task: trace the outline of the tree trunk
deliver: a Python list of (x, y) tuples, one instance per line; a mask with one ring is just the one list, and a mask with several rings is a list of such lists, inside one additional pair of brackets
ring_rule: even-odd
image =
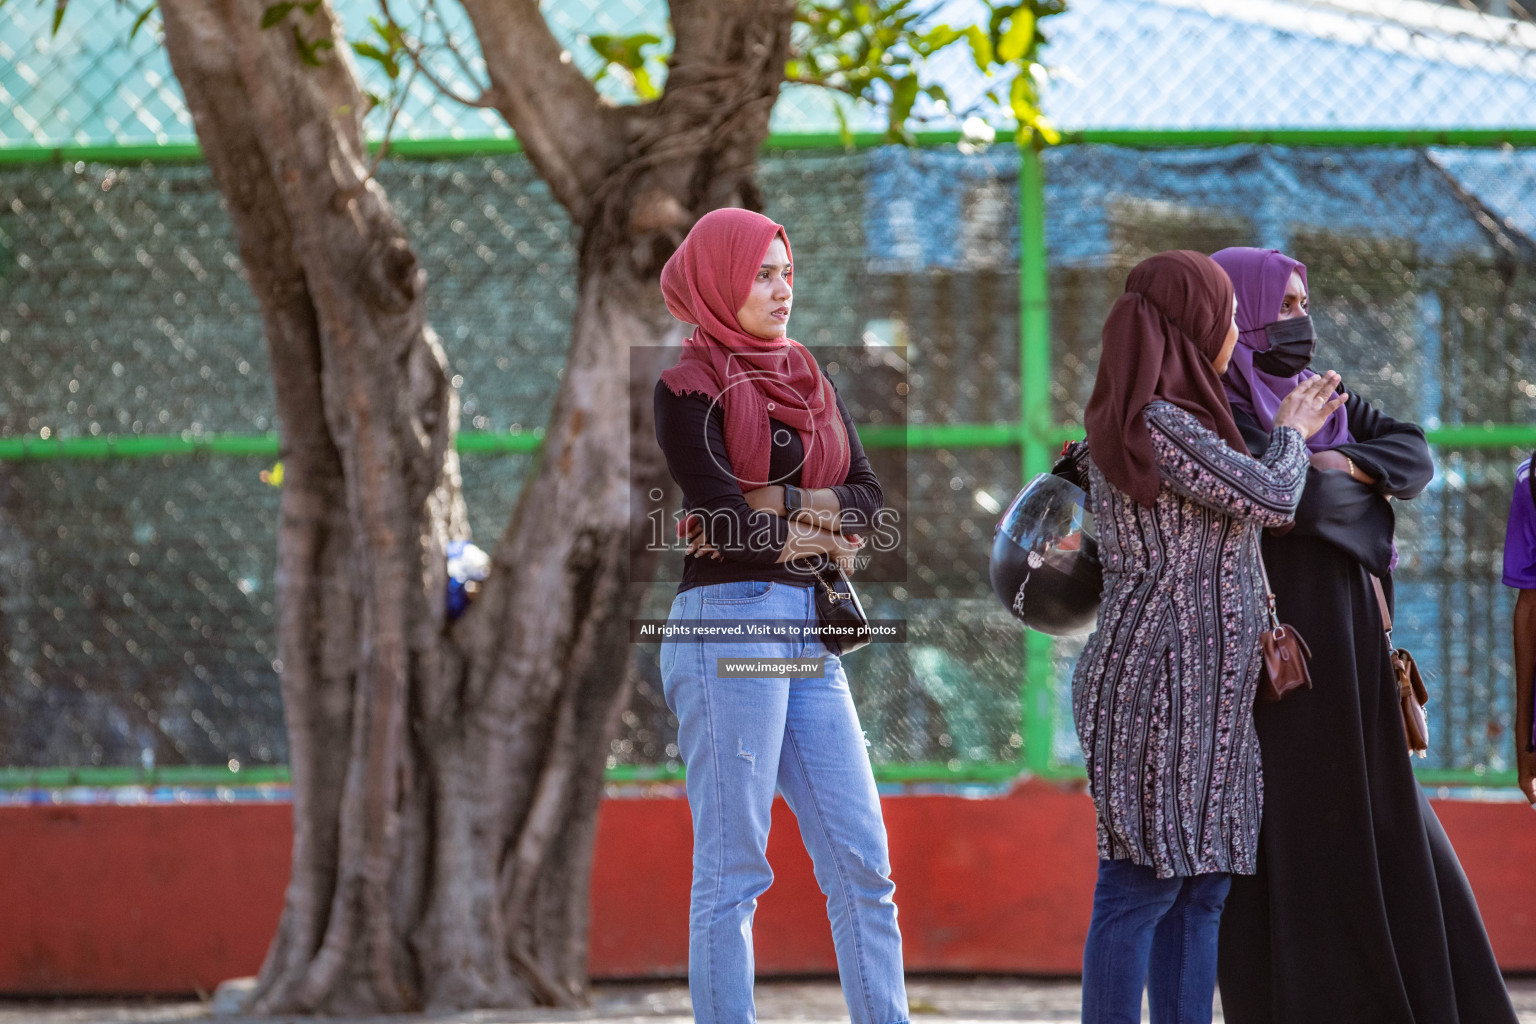
[[(276, 388), (284, 461), (278, 573), (279, 643), (294, 805), (293, 868), (284, 911), (249, 1009), (255, 1013), (359, 1013), (581, 1002), (586, 991), (588, 881), (605, 754), (630, 691), (628, 621), (644, 590), (629, 575), (655, 553), (630, 550), (630, 498), (666, 480), (650, 432), (650, 373), (628, 381), (630, 347), (675, 342), (679, 331), (659, 300), (658, 271), (697, 215), (722, 204), (757, 205), (750, 175), (782, 71), (791, 3), (674, 5), (679, 47), (667, 99), (621, 116), (606, 110), (583, 155), (605, 154), (606, 164), (534, 157), (548, 175), (576, 165), (592, 176), (554, 189), (576, 216), (581, 244), (578, 314), (537, 470), (523, 488), (478, 599), (456, 624), (445, 621), (445, 542), (467, 534), (453, 445), (458, 410), (442, 351), (423, 315), (424, 276), (381, 187), (371, 177), (361, 131), (362, 101), (345, 43), (328, 6), (261, 30), (265, 0), (161, 0), (168, 52), (237, 232), (246, 273), (260, 304)], [(296, 39), (331, 41), (317, 68), (304, 64)], [(513, 123), (532, 153), (541, 134)], [(689, 44), (717, 63), (690, 64)]]
[[(463, 522), (452, 443), (457, 409), (440, 348), (422, 315), (422, 273), (382, 192), (367, 176), (361, 133), (362, 99), (346, 62), (335, 58), (312, 70), (302, 65), (289, 27), (262, 32), (260, 0), (224, 0), (218, 3), (170, 2), (163, 5), (167, 45), (209, 161), (236, 226), (244, 265), (262, 310), (282, 431), (285, 472), (279, 535), (279, 642), (295, 815), (294, 866), (282, 924), (263, 971), (259, 1007), (405, 1009), (415, 1001), (398, 921), (409, 916), (411, 866), (401, 860), (415, 753), (406, 730), (407, 699), (420, 680), (443, 673), (453, 662), (442, 642), (445, 540)], [(330, 13), (323, 10), (300, 27), (308, 38), (332, 36)]]
[[(462, 689), (426, 711), (435, 735), (427, 745), (442, 762), (433, 841), (440, 848), (432, 899), (415, 944), (429, 975), (468, 959), (480, 965), (432, 1002), (442, 1005), (504, 1005), (526, 999), (505, 989), (521, 985), (540, 1003), (566, 1003), (583, 998), (586, 990), (588, 879), (606, 749), (630, 694), (628, 622), (643, 592), (629, 582), (631, 487), (655, 483), (631, 479), (626, 462), (631, 434), (627, 365), (629, 339), (659, 340), (668, 327), (634, 291), (609, 278), (584, 282), (564, 376), (552, 413), (539, 469), (521, 492), (514, 515), (495, 551), (491, 580), (457, 629), (461, 648), (475, 653)], [(466, 942), (465, 920), (498, 938), (488, 950)]]

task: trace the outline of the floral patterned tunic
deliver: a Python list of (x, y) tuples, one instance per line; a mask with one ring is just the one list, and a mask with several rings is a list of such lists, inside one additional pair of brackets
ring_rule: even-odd
[(1159, 400), (1145, 409), (1163, 483), (1154, 506), (1148, 509), (1109, 485), (1082, 444), (1070, 452), (1087, 477), (1104, 573), (1104, 596), (1098, 620), (1073, 677), (1073, 712), (1097, 812), (1099, 857), (1151, 866), (1160, 878), (1220, 872), (1254, 873), (1262, 799), (1259, 746), (1252, 711), (1261, 661), (1259, 634), (1266, 627), (1266, 602), (1257, 559), (1259, 529), (1289, 523), (1305, 486), (1309, 458), (1301, 433), (1280, 427), (1262, 461), (1236, 451), (1188, 412)]

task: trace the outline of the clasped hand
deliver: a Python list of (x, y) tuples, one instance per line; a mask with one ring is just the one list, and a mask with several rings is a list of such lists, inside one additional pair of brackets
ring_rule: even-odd
[[(826, 554), (846, 572), (853, 570), (853, 556), (865, 542), (856, 534), (845, 534), (833, 529), (798, 522), (791, 524), (792, 529), (819, 535), (823, 543), (811, 545)], [(782, 516), (786, 514), (784, 506), (784, 488), (780, 485), (768, 485), (744, 492), (744, 497), (750, 507), (756, 510), (766, 510)], [(701, 518), (692, 515), (687, 522), (688, 555), (723, 561), (723, 555), (705, 539)], [(812, 554), (816, 551), (808, 551), (803, 554)]]

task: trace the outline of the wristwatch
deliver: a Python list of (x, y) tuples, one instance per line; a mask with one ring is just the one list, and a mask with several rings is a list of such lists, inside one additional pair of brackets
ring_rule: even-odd
[(786, 512), (786, 519), (793, 522), (802, 517), (802, 513), (807, 512), (803, 503), (803, 491), (794, 485), (784, 484), (784, 501)]

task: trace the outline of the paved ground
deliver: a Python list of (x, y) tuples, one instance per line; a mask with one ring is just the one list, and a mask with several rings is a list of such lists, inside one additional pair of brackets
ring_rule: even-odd
[[(1072, 1024), (1080, 1020), (1077, 982), (987, 978), (977, 979), (914, 979), (908, 988), (915, 1022), (922, 1024)], [(687, 988), (679, 983), (600, 985), (591, 1008), (581, 1011), (492, 1011), (400, 1017), (329, 1019), (326, 1024), (537, 1024), (572, 1021), (596, 1024), (690, 1024)], [(201, 1002), (102, 1002), (0, 1001), (0, 1024), (166, 1024), (209, 1018), (208, 1005)], [(762, 983), (758, 991), (759, 1020), (764, 1023), (834, 1024), (848, 1019), (835, 981)], [(1536, 979), (1517, 979), (1509, 985), (1523, 1024), (1536, 1024)], [(222, 1017), (219, 1024), (255, 1024), (252, 1018)], [(286, 1017), (263, 1022), (277, 1024)]]

